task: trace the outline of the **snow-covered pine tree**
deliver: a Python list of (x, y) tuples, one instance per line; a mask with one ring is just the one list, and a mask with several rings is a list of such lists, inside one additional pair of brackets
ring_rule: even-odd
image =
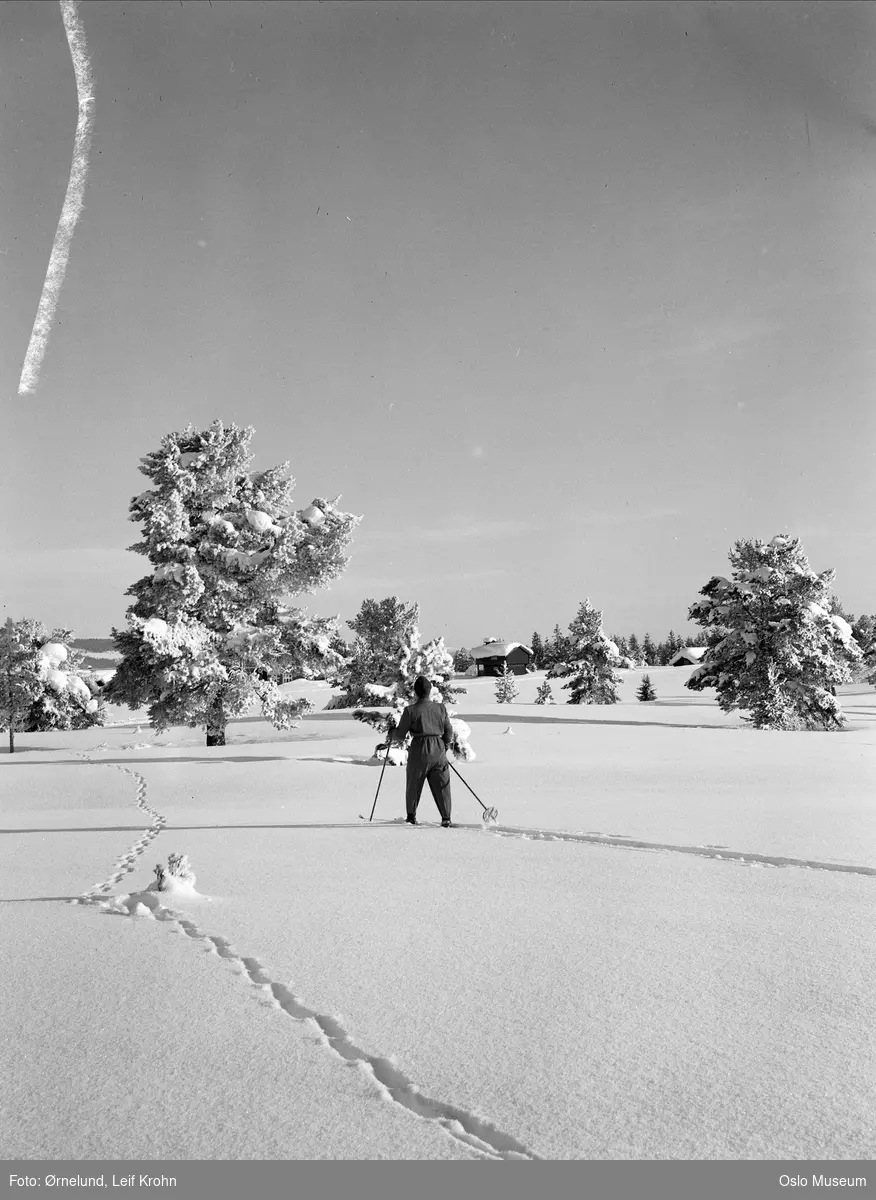
[(655, 665), (657, 661), (657, 651), (649, 632), (646, 632), (641, 645), (641, 653), (645, 663), (647, 666)]
[(542, 669), (544, 664), (544, 645), (538, 632), (534, 632), (532, 636), (531, 647), (533, 654), (533, 664), (537, 670)]
[(567, 661), (570, 651), (570, 641), (568, 635), (563, 633), (560, 627), (557, 623), (554, 628), (552, 636), (545, 641), (544, 646), (543, 658), (545, 667), (550, 670), (555, 666), (563, 664)]
[(639, 701), (644, 702), (655, 700), (658, 697), (649, 676), (646, 672), (643, 676), (636, 694)]
[(461, 647), (453, 653), (454, 668), (457, 674), (464, 674), (473, 664), (474, 660), (468, 647)]
[(41, 690), (38, 673), (37, 654), (23, 621), (15, 622), (10, 616), (0, 632), (0, 730), (8, 730), (10, 754), (14, 753), (14, 733), (22, 730), (26, 714)]
[(333, 684), (345, 670), (349, 655), (349, 650), (339, 632), (338, 617), (315, 617), (304, 610), (277, 604), (275, 618), (279, 631), (279, 654), (271, 669), (274, 679), (321, 679)]
[(376, 702), (375, 697), (397, 682), (400, 658), (403, 648), (414, 634), (418, 637), (419, 606), (415, 603), (408, 605), (393, 596), (380, 601), (365, 599), (354, 619), (348, 623), (355, 636), (344, 671), (339, 681), (342, 691), (329, 702), (326, 709), (346, 709)]
[(611, 635), (611, 640), (616, 646), (621, 657), (631, 657), (627, 641), (622, 635)]
[(835, 696), (835, 688), (849, 679), (849, 663), (862, 657), (847, 621), (828, 612), (830, 586), (835, 578), (832, 569), (817, 575), (811, 568), (798, 538), (782, 533), (767, 543), (755, 538), (736, 541), (729, 555), (732, 579), (714, 575), (700, 592), (704, 599), (692, 604), (688, 617), (703, 627), (708, 635), (706, 654), (685, 685), (693, 690), (715, 687), (720, 707), (727, 712), (742, 708), (755, 728), (787, 729), (839, 727), (845, 720)]
[(872, 684), (876, 684), (876, 615), (861, 614), (856, 620), (853, 627), (853, 636), (862, 653), (862, 660), (851, 667), (852, 678), (856, 681), (865, 680)]
[(617, 687), (621, 679), (614, 673), (620, 657), (616, 646), (602, 631), (602, 612), (593, 608), (588, 598), (580, 604), (575, 618), (570, 624), (570, 661), (565, 668), (556, 671), (557, 675), (570, 677), (563, 687), (571, 692), (567, 704), (612, 704), (618, 702)]
[(86, 728), (103, 724), (105, 717), (100, 688), (94, 676), (82, 668), (83, 653), (71, 647), (72, 631), (65, 629), (54, 629), (51, 634), (41, 622), (29, 618), (16, 622), (9, 618), (0, 634), (0, 728), (9, 731), (10, 753), (14, 752), (14, 731), (37, 732)]
[(668, 664), (677, 651), (678, 647), (677, 643), (681, 641), (671, 628), (666, 639), (658, 648), (658, 661), (659, 665), (664, 666)]
[(854, 643), (860, 651), (860, 655), (852, 656), (846, 655), (849, 668), (850, 681), (855, 682), (867, 680), (873, 668), (870, 639), (867, 635), (866, 617), (858, 618), (845, 610), (841, 600), (836, 594), (831, 594), (827, 607), (830, 615), (840, 617), (851, 629)]
[(630, 656), (638, 666), (642, 659), (642, 654), (637, 636), (634, 632), (630, 636), (627, 643)]
[(512, 703), (518, 694), (518, 689), (515, 682), (515, 677), (513, 673), (509, 668), (507, 662), (503, 664), (502, 674), (497, 677), (495, 688), (495, 697), (497, 703), (502, 704)]
[(534, 703), (542, 705), (555, 703), (552, 693), (551, 686), (549, 682), (545, 679), (538, 687)]
[[(422, 645), (418, 626), (419, 606), (415, 604), (407, 608), (399, 605), (395, 610), (399, 618), (393, 635), (396, 645), (393, 654), (370, 656), (365, 653), (357, 660), (355, 645), (352, 665), (344, 679), (344, 693), (330, 702), (327, 708), (345, 708), (359, 704), (377, 706), (381, 708), (356, 708), (352, 716), (377, 730), (384, 736), (398, 724), (404, 708), (415, 701), (414, 682), (421, 674), (433, 683), (432, 699), (447, 704), (455, 696), (466, 692), (452, 684), (454, 674), (453, 657), (446, 649), (442, 636)], [(475, 753), (468, 743), (470, 728), (456, 717), (448, 706), (454, 733), (451, 750), (456, 758), (467, 761), (475, 758)], [(409, 736), (402, 747), (392, 749), (387, 760), (393, 765), (401, 765), (406, 761)], [(388, 747), (384, 739), (375, 748), (375, 755), (381, 755)], [(370, 679), (366, 677), (366, 670), (374, 671)]]
[(265, 716), (278, 728), (289, 728), (312, 704), (284, 698), (277, 683), (286, 669), (301, 669), (313, 660), (318, 668), (331, 667), (337, 629), (334, 620), (313, 618), (282, 603), (285, 598), (328, 586), (347, 566), (346, 550), (359, 518), (336, 509), (336, 502), (317, 498), (303, 512), (292, 511), (293, 482), (285, 464), (254, 473), (249, 446), (254, 430), (216, 421), (203, 432), (191, 425), (162, 439), (161, 447), (142, 458), (140, 470), (155, 486), (131, 501), (130, 520), (143, 524), (142, 540), (130, 548), (148, 558), (153, 569), (127, 590), (137, 600), (128, 608), (128, 629), (112, 633), (123, 658), (107, 690), (107, 697), (136, 709), (146, 704), (155, 730), (174, 724), (206, 727), (208, 746), (224, 745), (226, 724), (258, 698)]
[(364, 600), (355, 618), (347, 623), (355, 636), (361, 639), (369, 653), (383, 660), (394, 659), (404, 632), (418, 623), (419, 609), (417, 603), (407, 606), (394, 595), (379, 602), (372, 599)]

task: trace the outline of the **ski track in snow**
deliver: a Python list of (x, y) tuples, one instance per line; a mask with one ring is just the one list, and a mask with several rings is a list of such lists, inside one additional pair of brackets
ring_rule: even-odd
[[(485, 823), (479, 826), (453, 822), (455, 830), (479, 831), (491, 836), (521, 840), (575, 843), (620, 848), (685, 854), (754, 867), (793, 867), (811, 870), (820, 870), (876, 877), (876, 867), (762, 854), (755, 852), (733, 850), (725, 846), (715, 845), (694, 846), (641, 840), (617, 833), (585, 832), (571, 832)], [(359, 813), (359, 820), (365, 825), (404, 828), (409, 828), (404, 817), (373, 821)], [(439, 828), (436, 824), (420, 821), (415, 828), (422, 829)]]
[(571, 842), (650, 851), (671, 852), (742, 864), (754, 867), (789, 867), (876, 876), (876, 867), (805, 859), (732, 850), (727, 847), (713, 845), (693, 846), (645, 841), (618, 834), (605, 834), (596, 832), (578, 833), (493, 825), (483, 829), (492, 836), (534, 840)]
[(152, 817), (152, 824), (116, 863), (114, 873), (105, 881), (94, 886), (70, 903), (84, 905), (98, 905), (105, 913), (126, 913), (131, 916), (148, 913), (151, 918), (175, 925), (189, 938), (204, 945), (212, 954), (239, 967), (240, 973), (265, 995), (266, 1002), (299, 1022), (309, 1022), (317, 1027), (319, 1034), (315, 1041), (328, 1049), (349, 1066), (368, 1073), (385, 1099), (397, 1104), (421, 1118), (437, 1123), (453, 1138), (484, 1159), (534, 1161), (538, 1156), (487, 1120), (461, 1108), (423, 1095), (412, 1081), (388, 1058), (369, 1054), (355, 1045), (337, 1017), (319, 1013), (307, 1007), (289, 986), (273, 981), (257, 959), (240, 954), (225, 937), (206, 933), (184, 914), (164, 906), (154, 892), (140, 892), (114, 899), (106, 896), (134, 868), (136, 860), (165, 827), (166, 818), (146, 804), (147, 784), (142, 774), (121, 765), (96, 761), (85, 752), (76, 752), (89, 765), (113, 767), (137, 780), (137, 808)]

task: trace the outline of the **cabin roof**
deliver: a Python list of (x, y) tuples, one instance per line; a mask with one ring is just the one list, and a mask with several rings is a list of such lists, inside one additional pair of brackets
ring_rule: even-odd
[(520, 647), (532, 655), (531, 648), (519, 642), (497, 642), (484, 644), (469, 651), (475, 660), (492, 657), (506, 657), (515, 648)]

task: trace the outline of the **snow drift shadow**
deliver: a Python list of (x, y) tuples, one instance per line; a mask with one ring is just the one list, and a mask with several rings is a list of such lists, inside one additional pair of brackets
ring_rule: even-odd
[(266, 761), (296, 761), (283, 755), (223, 755), (212, 757), (181, 756), (167, 757), (155, 756), (148, 758), (102, 758), (95, 763), (89, 764), (77, 759), (54, 760), (50, 762), (21, 764), (30, 766), (41, 765), (49, 766), (70, 765), (78, 766), (87, 765), (103, 765), (124, 766), (136, 764), (162, 765), (168, 763), (214, 764), (233, 763), (252, 763)]
[(383, 766), (383, 758), (368, 757), (344, 756), (296, 756), (293, 761), (306, 761), (339, 763), (343, 765), (362, 766), (366, 767)]
[(48, 746), (28, 746), (16, 745), (14, 752), (10, 753), (8, 745), (0, 747), (0, 756), (5, 756), (11, 760), (14, 760), (15, 756), (23, 753), (42, 752), (54, 752), (68, 749), (68, 747)]
[(502, 714), (467, 713), (460, 707), (457, 711), (457, 715), (468, 723), (538, 724), (569, 725), (610, 725), (644, 727), (653, 726), (662, 729), (685, 729), (689, 728), (728, 731), (737, 731), (746, 726), (676, 721), (672, 722), (600, 717), (586, 718), (564, 717), (554, 717), (516, 712), (513, 705), (509, 705)]
[(18, 834), (75, 833), (114, 832), (138, 832), (140, 827), (136, 826), (87, 827), (77, 826), (78, 827), (55, 828), (36, 827), (24, 828), (0, 828), (0, 835), (7, 834)]

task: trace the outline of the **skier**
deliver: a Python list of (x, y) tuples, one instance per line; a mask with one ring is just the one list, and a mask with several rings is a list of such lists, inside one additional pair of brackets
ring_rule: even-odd
[(406, 790), (407, 823), (418, 824), (416, 813), (424, 783), (427, 779), (441, 818), (442, 827), (451, 827), (451, 806), (450, 773), (446, 752), (452, 741), (453, 731), (445, 705), (428, 700), (432, 685), (426, 677), (420, 675), (413, 686), (418, 700), (405, 708), (398, 724), (390, 734), (390, 740), (402, 742), (409, 731), (412, 736), (412, 742), (408, 752)]

